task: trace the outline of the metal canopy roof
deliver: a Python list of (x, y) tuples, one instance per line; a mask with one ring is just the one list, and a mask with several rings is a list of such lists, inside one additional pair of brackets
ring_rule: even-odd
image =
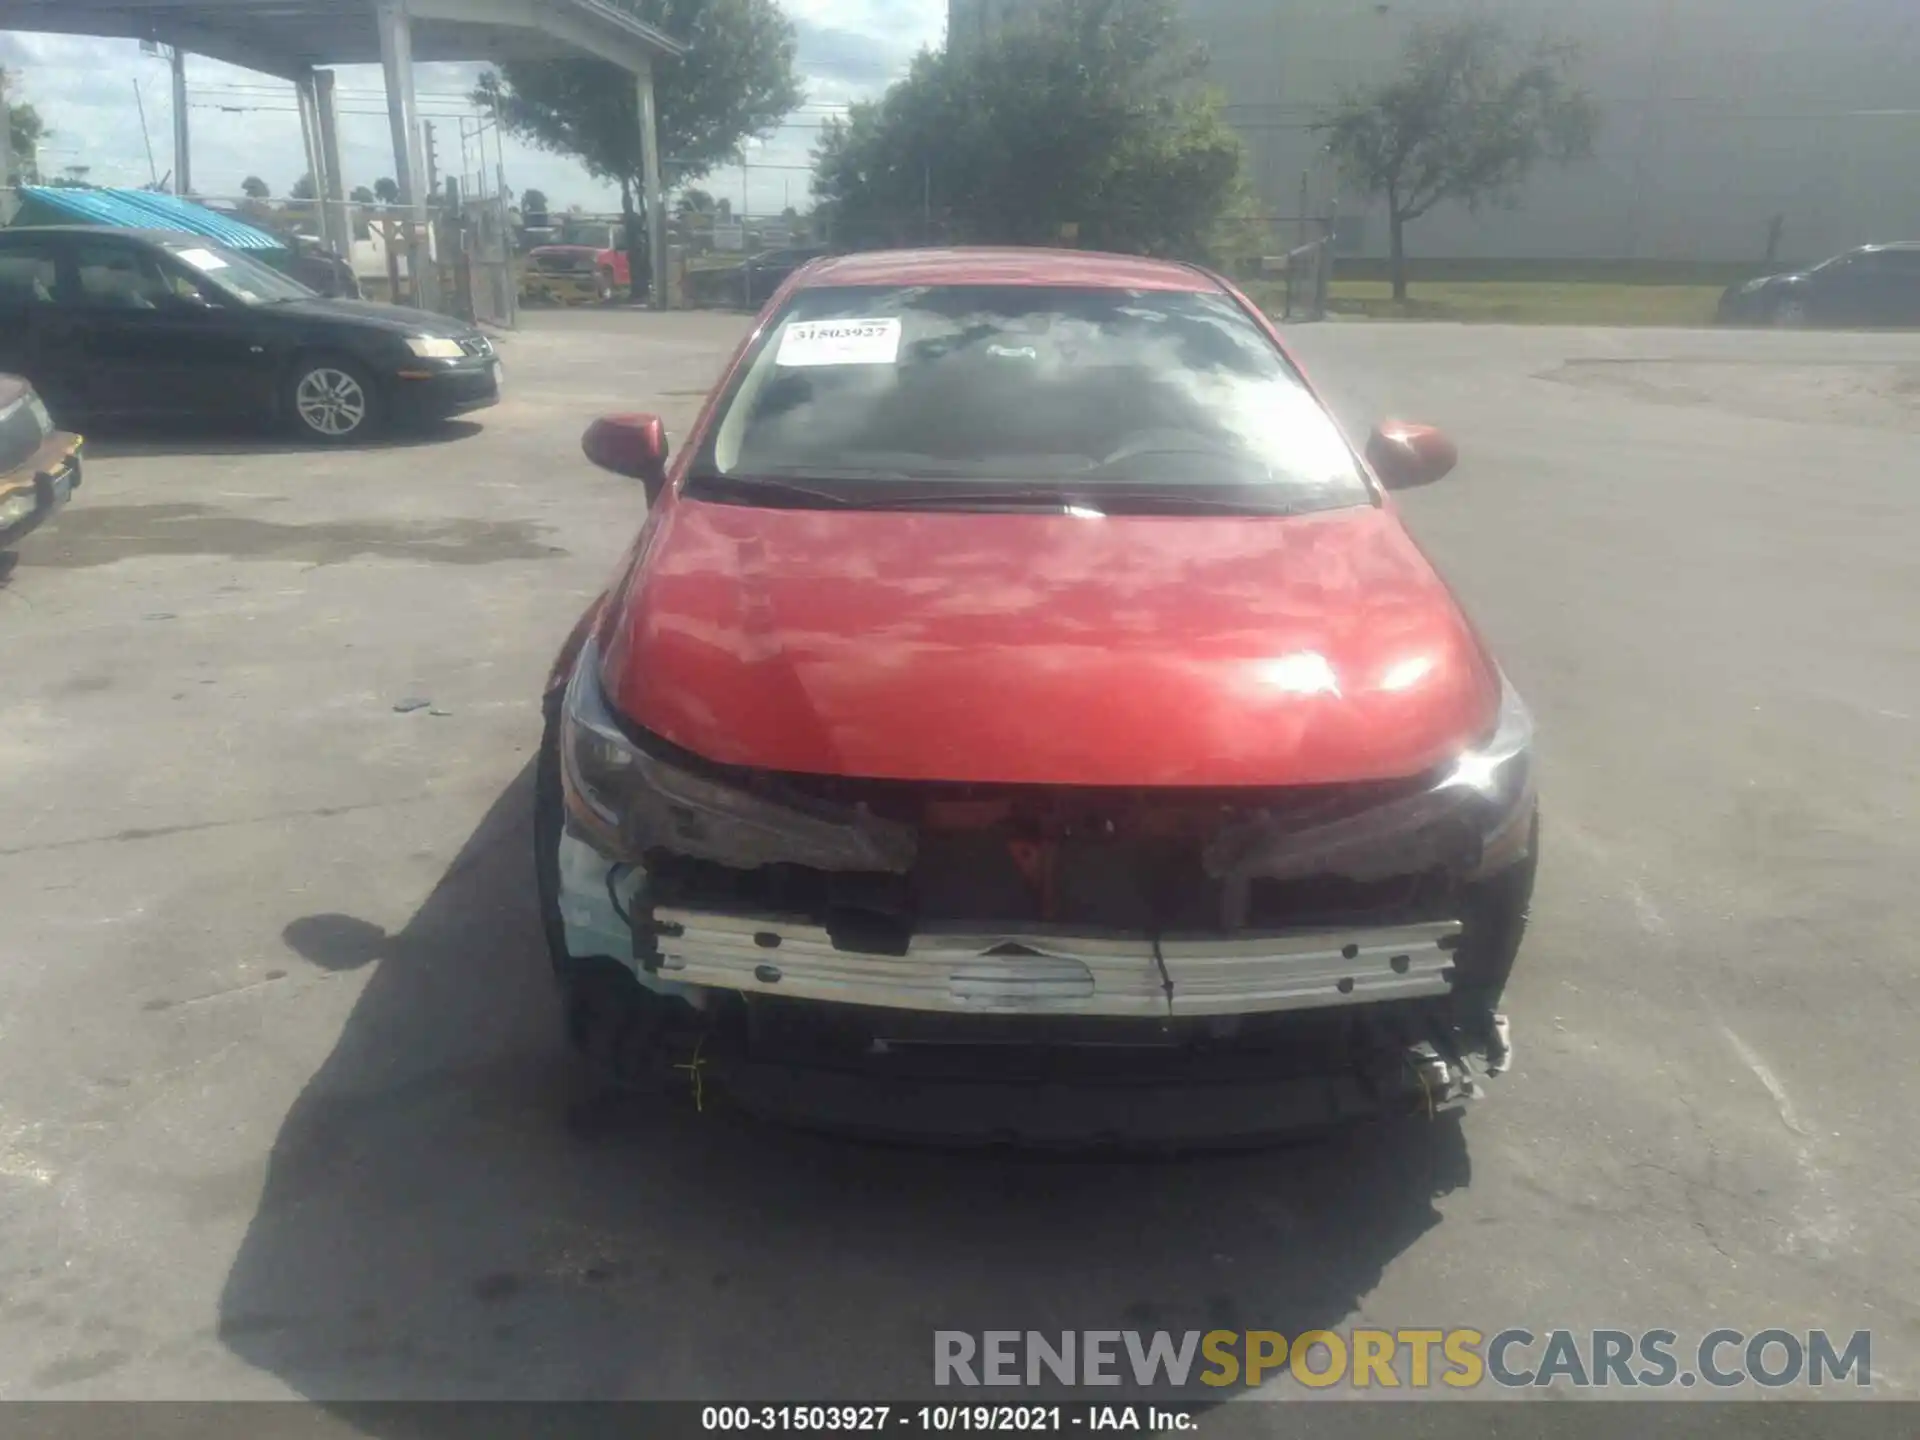
[(36, 216), (30, 221), (25, 217), (34, 210), (49, 212), (65, 222), (112, 227), (158, 230), (204, 236), (233, 249), (261, 251), (287, 248), (282, 240), (249, 224), (171, 195), (124, 189), (91, 189), (48, 187), (22, 187), (20, 194), (26, 207), (15, 223), (42, 223)]
[[(297, 78), (316, 66), (375, 63), (381, 59), (375, 0), (0, 0), (0, 29), (151, 40), (284, 78)], [(621, 0), (403, 0), (412, 22), (412, 54), (415, 62), (529, 59), (589, 54), (639, 71), (651, 57), (684, 54), (685, 46), (636, 16)]]

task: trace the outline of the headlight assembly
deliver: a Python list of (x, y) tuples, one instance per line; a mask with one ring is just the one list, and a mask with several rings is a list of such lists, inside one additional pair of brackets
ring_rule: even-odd
[(1503, 674), (1500, 706), (1492, 733), (1449, 763), (1430, 786), (1325, 820), (1296, 821), (1277, 813), (1224, 829), (1204, 852), (1207, 872), (1219, 878), (1290, 878), (1329, 873), (1366, 881), (1445, 866), (1467, 879), (1479, 878), (1525, 857), (1531, 833), (1534, 795), (1531, 714)]
[(589, 813), (581, 817), (594, 839), (623, 859), (638, 862), (656, 848), (741, 869), (776, 863), (793, 863), (823, 870), (903, 873), (912, 867), (916, 844), (912, 829), (857, 810), (770, 798), (701, 774), (650, 751), (618, 720), (600, 689), (598, 646), (590, 640), (582, 649), (565, 692), (560, 729), (561, 760), (569, 796)]
[(424, 359), (459, 359), (466, 353), (456, 339), (442, 337), (410, 336), (405, 339), (405, 344), (416, 357)]
[(1473, 795), (1481, 853), (1474, 872), (1477, 877), (1501, 869), (1526, 855), (1531, 839), (1536, 796), (1533, 759), (1534, 726), (1531, 712), (1503, 673), (1501, 702), (1494, 732), (1485, 742), (1461, 755), (1439, 790)]
[(1484, 800), (1496, 816), (1504, 816), (1531, 796), (1533, 783), (1532, 764), (1533, 719), (1529, 710), (1503, 673), (1501, 703), (1494, 731), (1484, 743), (1463, 753), (1440, 784), (1440, 790), (1466, 790)]

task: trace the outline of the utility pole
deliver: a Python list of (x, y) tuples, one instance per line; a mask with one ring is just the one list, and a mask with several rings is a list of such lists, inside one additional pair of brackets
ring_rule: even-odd
[(148, 128), (144, 108), (144, 101), (139, 81), (136, 77), (133, 82), (136, 98), (136, 103), (143, 134), (151, 181), (154, 189), (159, 189), (159, 177), (154, 156), (150, 132)]
[(184, 199), (191, 192), (191, 171), (189, 105), (185, 63), (186, 53), (177, 44), (169, 48), (173, 100), (174, 160), (174, 193)]
[(433, 121), (423, 121), (423, 127), (425, 142), (425, 160), (427, 175), (426, 191), (430, 196), (436, 194), (439, 189), (438, 166), (435, 127)]

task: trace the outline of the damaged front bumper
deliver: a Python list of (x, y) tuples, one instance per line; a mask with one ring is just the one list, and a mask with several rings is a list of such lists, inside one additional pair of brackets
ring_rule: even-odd
[[(647, 1042), (582, 1040), (614, 1085), (665, 1084), (704, 1106), (723, 1093), (734, 1106), (767, 1119), (880, 1138), (958, 1145), (1184, 1148), (1244, 1145), (1395, 1114), (1447, 1114), (1482, 1096), (1482, 1080), (1505, 1069), (1511, 1055), (1504, 1018), (1476, 1042), (1460, 1032), (1450, 1005), (1459, 922), (1211, 941), (1167, 937), (1159, 948), (1174, 990), (1168, 998), (1151, 943), (1131, 937), (925, 933), (897, 957), (839, 951), (823, 929), (786, 920), (647, 906), (646, 874), (566, 832), (559, 838), (560, 915), (569, 956), (618, 958), (623, 1003), (653, 1010)], [(635, 1029), (604, 1013), (577, 1025)]]
[[(1510, 1060), (1505, 1020), (1495, 1012), (1531, 889), (1535, 830), (1523, 708), (1510, 701), (1491, 740), (1434, 781), (1221, 806), (1218, 797), (1151, 797), (1127, 811), (1112, 796), (939, 797), (727, 773), (628, 733), (597, 693), (597, 658), (589, 644), (552, 719), (550, 777), (560, 961), (594, 982), (573, 990), (627, 1008), (588, 1052), (614, 1055), (616, 1077), (666, 1076), (702, 1095), (711, 1083), (754, 1110), (884, 1135), (1052, 1143), (1076, 1134), (1161, 1145), (1198, 1123), (1198, 1143), (1254, 1138), (1391, 1111), (1438, 1113), (1465, 1103)], [(1009, 841), (1006, 830), (1035, 823), (1034, 804), (1057, 840)], [(1180, 853), (1172, 879), (1148, 878), (1171, 842)], [(606, 1020), (574, 1014), (577, 1037)], [(1107, 817), (1090, 829), (1085, 807), (1099, 802)]]
[(829, 1003), (949, 1013), (1175, 1018), (1289, 1011), (1447, 994), (1461, 926), (1450, 921), (1385, 928), (1211, 938), (1071, 935), (1027, 930), (982, 931), (942, 927), (917, 930), (899, 955), (852, 953), (837, 947), (825, 929), (787, 918), (738, 916), (659, 906), (654, 911), (658, 977), (671, 982)]

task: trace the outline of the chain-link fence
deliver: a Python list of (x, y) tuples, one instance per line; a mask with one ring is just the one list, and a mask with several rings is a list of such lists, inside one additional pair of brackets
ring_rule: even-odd
[(1220, 226), (1215, 263), (1272, 317), (1294, 321), (1324, 319), (1336, 250), (1334, 220), (1332, 216), (1257, 214), (1231, 217)]
[(510, 329), (518, 324), (521, 279), (511, 212), (503, 194), (471, 201), (457, 201), (452, 197), (436, 214), (436, 253), (445, 258), (443, 287), (449, 311), (463, 319)]

